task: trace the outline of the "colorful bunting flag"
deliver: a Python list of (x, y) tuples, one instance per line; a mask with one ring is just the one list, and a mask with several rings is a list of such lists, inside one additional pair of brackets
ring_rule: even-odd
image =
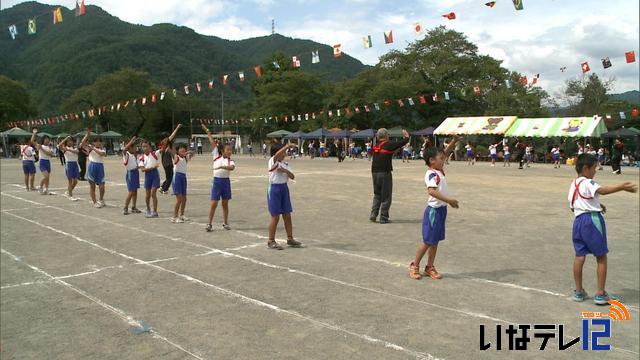
[(476, 94), (480, 94), (480, 86), (476, 85), (473, 88), (474, 93)]
[(262, 66), (258, 65), (254, 67), (254, 71), (256, 74), (259, 79), (262, 75), (261, 67)]
[(439, 102), (440, 99), (437, 94), (434, 94), (432, 97), (433, 102)]
[(161, 92), (160, 97), (160, 101), (163, 101), (165, 97), (165, 92)]
[(208, 84), (208, 88), (211, 89), (215, 88), (214, 87), (214, 82), (212, 78), (211, 80), (209, 80)]
[(337, 44), (333, 46), (333, 53), (336, 58), (341, 56), (342, 54), (341, 48), (341, 44)]
[(427, 101), (425, 96), (424, 95), (420, 95), (419, 98), (419, 102), (422, 104), (426, 104)]
[(189, 85), (185, 85), (184, 87), (184, 91), (186, 95), (189, 95)]
[(336, 110), (336, 114), (339, 118), (341, 116), (341, 112), (340, 109), (338, 109)]
[(380, 109), (380, 107), (378, 103), (374, 103), (374, 107), (378, 112)]
[(602, 60), (602, 64), (604, 69), (610, 68), (612, 65), (611, 61), (610, 61), (609, 57), (604, 57), (606, 58), (600, 59)]
[(534, 76), (532, 80), (532, 85), (534, 85), (538, 83), (539, 82), (539, 78), (540, 76), (541, 75), (538, 74), (534, 75)]
[(364, 105), (365, 112), (368, 112), (366, 113), (370, 112), (370, 109), (368, 105)]
[(385, 44), (390, 44), (394, 42), (393, 37), (392, 29), (384, 32), (384, 36)]
[(505, 85), (507, 88), (511, 88), (511, 80), (507, 79), (505, 81)]
[(528, 80), (526, 74), (525, 76), (521, 76), (519, 82), (524, 86), (528, 85)]
[(151, 98), (151, 102), (153, 103), (157, 103), (156, 102), (157, 99), (156, 94), (152, 94)]
[(320, 62), (319, 52), (317, 49), (316, 51), (312, 51), (312, 64), (315, 64)]
[(403, 101), (401, 100), (403, 99), (398, 99), (397, 101), (400, 107), (404, 107), (405, 105)]
[(244, 72), (242, 71), (241, 70), (238, 74), (240, 81), (244, 81), (245, 79)]
[(567, 67), (565, 66), (564, 66), (560, 68), (560, 71), (564, 73), (566, 71)]
[(176, 97), (177, 97), (177, 91), (175, 88), (171, 91), (173, 92), (173, 96)]
[(36, 18), (32, 18), (34, 19), (29, 19), (28, 24), (28, 34), (31, 35), (36, 34), (37, 27), (36, 26)]
[(605, 117), (607, 122), (612, 122), (613, 120), (612, 116), (610, 114), (606, 114)]
[(512, 0), (515, 8), (515, 10), (523, 10), (523, 0)]
[(294, 68), (299, 68), (301, 66), (300, 61), (301, 60), (297, 59), (297, 56), (293, 56), (292, 59), (292, 64)]
[(635, 52), (636, 51), (630, 51), (625, 53), (626, 62), (629, 63), (633, 63), (636, 61)]
[(619, 114), (621, 119), (624, 120), (626, 119), (626, 115), (625, 112), (620, 112)]
[(415, 104), (414, 100), (411, 98), (407, 98), (407, 100), (410, 106), (414, 106)]
[(423, 33), (423, 29), (420, 23), (415, 23), (414, 26), (414, 31), (416, 35), (421, 35)]
[(76, 18), (77, 16), (81, 16), (85, 14), (85, 7), (84, 0), (77, 0), (76, 3), (75, 14)]
[(362, 38), (364, 48), (371, 48), (372, 46), (371, 35), (367, 35)]
[(62, 16), (62, 11), (60, 7), (59, 7), (54, 10), (53, 11), (53, 23), (55, 24), (59, 23), (63, 21)]
[(590, 68), (588, 62), (585, 62), (581, 64), (581, 68), (583, 73), (586, 73), (590, 71)]
[(452, 20), (456, 19), (456, 14), (453, 12), (449, 12), (451, 13), (448, 13), (441, 16), (444, 17), (448, 19), (448, 20)]
[(228, 79), (229, 75), (225, 75), (227, 74), (223, 75), (223, 84), (225, 87), (228, 83)]
[(333, 116), (333, 114), (331, 110), (328, 111), (328, 116), (331, 117)]
[(198, 81), (198, 83), (196, 83), (196, 86), (197, 92), (201, 92), (201, 85)]
[(12, 40), (15, 40), (16, 36), (18, 35), (18, 31), (16, 25), (14, 24), (9, 26), (8, 29), (10, 33)]
[(272, 63), (274, 67), (276, 70), (280, 69), (280, 65), (275, 61)]
[(444, 92), (445, 100), (450, 100), (449, 92), (444, 91), (446, 92)]
[(496, 3), (495, 1), (490, 1), (492, 2), (485, 3), (485, 5), (491, 8), (495, 7)]

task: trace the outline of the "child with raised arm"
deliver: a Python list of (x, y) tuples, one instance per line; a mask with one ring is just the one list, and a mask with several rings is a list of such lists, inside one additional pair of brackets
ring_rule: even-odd
[(77, 186), (79, 175), (78, 154), (80, 150), (74, 146), (74, 141), (71, 136), (68, 136), (58, 143), (59, 150), (64, 154), (65, 162), (65, 173), (68, 180), (68, 188), (64, 195), (73, 201), (79, 200), (73, 196), (73, 189)]
[(173, 180), (173, 174), (174, 176), (173, 167), (174, 169), (173, 159), (174, 151), (173, 146), (173, 142), (179, 130), (183, 126), (180, 124), (178, 124), (175, 129), (170, 135), (169, 137), (165, 138), (160, 141), (159, 147), (161, 151), (161, 163), (165, 173), (165, 180), (162, 184), (160, 190), (161, 194), (167, 194)]
[(277, 226), (281, 214), (284, 221), (287, 238), (287, 245), (291, 247), (301, 247), (302, 243), (298, 241), (294, 240), (292, 232), (292, 221), (291, 216), (292, 208), (290, 199), (289, 190), (287, 183), (289, 179), (293, 180), (295, 176), (289, 167), (287, 163), (283, 161), (285, 157), (287, 149), (297, 147), (297, 144), (290, 143), (286, 145), (276, 144), (271, 145), (271, 157), (268, 162), (269, 182), (269, 186), (267, 194), (268, 207), (271, 218), (269, 226), (269, 239), (267, 245), (269, 249), (282, 250), (282, 246), (276, 242), (275, 238)]
[(230, 230), (228, 218), (229, 213), (228, 202), (232, 198), (231, 189), (231, 185), (229, 177), (229, 172), (235, 170), (235, 163), (231, 158), (232, 152), (232, 148), (230, 144), (225, 144), (223, 148), (222, 155), (214, 159), (213, 164), (213, 179), (211, 193), (211, 205), (209, 213), (208, 223), (206, 227), (206, 232), (211, 232), (213, 229), (212, 223), (218, 203), (222, 199), (223, 219), (222, 227), (226, 230)]
[(140, 213), (141, 211), (136, 207), (138, 190), (140, 187), (138, 163), (138, 156), (135, 150), (135, 144), (137, 137), (134, 135), (124, 147), (123, 150), (123, 163), (126, 171), (125, 178), (128, 192), (124, 204), (123, 215), (129, 215), (129, 204), (132, 203), (131, 213)]
[(50, 193), (48, 191), (50, 178), (51, 168), (51, 164), (50, 159), (54, 156), (53, 152), (53, 148), (50, 143), (50, 138), (45, 134), (41, 140), (41, 143), (36, 143), (35, 138), (38, 131), (35, 127), (32, 131), (31, 143), (38, 149), (39, 159), (39, 169), (43, 176), (39, 186), (39, 190), (40, 194), (44, 195), (48, 195)]
[(455, 135), (452, 141), (445, 150), (444, 153), (440, 151), (435, 147), (426, 149), (424, 159), (428, 168), (426, 172), (424, 180), (426, 184), (428, 193), (428, 205), (424, 212), (422, 227), (422, 235), (423, 241), (418, 247), (415, 258), (411, 263), (409, 267), (409, 274), (412, 279), (420, 279), (422, 276), (419, 268), (421, 259), (428, 251), (428, 257), (425, 269), (425, 275), (435, 279), (441, 279), (442, 275), (438, 273), (434, 265), (436, 255), (439, 242), (445, 240), (445, 224), (447, 213), (447, 205), (451, 205), (454, 208), (458, 208), (458, 201), (449, 197), (447, 184), (443, 168), (444, 162), (454, 147), (458, 139)]
[[(87, 178), (90, 185), (90, 196), (95, 208), (101, 208), (107, 205), (104, 203), (105, 186), (105, 179), (104, 162), (103, 158), (106, 156), (106, 152), (103, 148), (100, 137), (95, 137), (92, 144), (86, 144), (90, 133), (90, 129), (87, 129), (87, 131), (81, 142), (81, 147), (85, 147), (89, 152), (88, 158), (89, 160), (89, 164), (87, 174)], [(99, 189), (99, 200), (96, 199), (96, 185)]]
[(214, 159), (218, 158), (219, 154), (219, 150), (218, 147), (219, 145), (217, 140), (213, 138), (212, 132), (203, 124), (205, 123), (201, 123), (201, 126), (203, 130), (204, 130), (208, 137), (209, 142), (211, 146), (212, 152), (211, 152)]
[(568, 198), (570, 209), (574, 212), (575, 218), (573, 225), (572, 238), (575, 251), (575, 257), (573, 267), (574, 278), (576, 287), (573, 298), (574, 301), (581, 302), (588, 296), (582, 285), (582, 274), (586, 256), (591, 253), (596, 257), (597, 265), (597, 290), (594, 300), (595, 304), (606, 305), (610, 299), (617, 299), (614, 295), (606, 292), (605, 288), (607, 268), (607, 255), (608, 251), (605, 221), (601, 214), (606, 211), (606, 207), (600, 203), (599, 196), (615, 193), (621, 191), (636, 192), (637, 188), (632, 182), (626, 182), (610, 186), (601, 186), (593, 180), (597, 171), (598, 160), (594, 155), (585, 153), (577, 157), (575, 168), (578, 176), (571, 184), (569, 188)]
[[(158, 206), (157, 191), (160, 186), (160, 178), (158, 168), (160, 165), (159, 157), (160, 157), (161, 150), (152, 151), (149, 141), (143, 139), (142, 146), (143, 155), (142, 155), (139, 163), (139, 167), (144, 174), (145, 199), (146, 207), (145, 218), (155, 218), (159, 217), (157, 210)], [(151, 208), (151, 201), (153, 206)]]
[(194, 154), (193, 150), (188, 152), (186, 144), (180, 144), (177, 148), (176, 158), (174, 162), (174, 177), (172, 186), (174, 194), (176, 197), (176, 204), (174, 208), (174, 215), (170, 222), (174, 223), (183, 223), (190, 220), (184, 216), (187, 198), (187, 167), (188, 161), (190, 161)]
[(497, 148), (499, 144), (497, 143), (495, 144), (493, 144), (489, 145), (490, 156), (491, 160), (491, 166), (494, 167), (495, 167), (495, 163), (497, 158)]

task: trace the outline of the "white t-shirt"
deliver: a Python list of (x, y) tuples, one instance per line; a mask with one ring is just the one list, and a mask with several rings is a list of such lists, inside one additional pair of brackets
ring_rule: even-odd
[(269, 180), (269, 184), (283, 184), (287, 183), (289, 179), (288, 175), (277, 170), (280, 168), (289, 170), (288, 163), (283, 161), (275, 161), (274, 157), (271, 157), (268, 162)]
[(47, 151), (51, 153), (53, 151), (50, 145), (40, 145), (39, 156), (40, 159), (43, 160), (49, 160), (52, 158), (44, 151)]
[(161, 155), (161, 150), (158, 150), (151, 152), (147, 155), (148, 154), (143, 154), (140, 158), (140, 164), (138, 164), (146, 169), (150, 169), (158, 167), (159, 161), (159, 159)]
[(224, 156), (220, 156), (215, 159), (214, 158), (213, 167), (213, 176), (219, 178), (229, 178), (230, 176), (230, 171), (225, 169), (222, 169), (219, 167), (224, 166), (235, 166), (235, 162), (232, 159), (223, 157)]
[[(103, 156), (99, 155), (96, 151), (92, 149), (88, 156), (89, 163), (90, 162), (97, 163), (104, 163)], [(103, 151), (105, 150), (103, 149), (99, 149)]]
[(509, 150), (509, 146), (505, 146), (507, 145), (503, 146), (504, 152), (505, 156), (506, 155), (510, 154)]
[(35, 161), (35, 152), (33, 148), (29, 145), (20, 145), (22, 160)]
[(77, 162), (78, 160), (78, 153), (72, 151), (78, 151), (78, 148), (74, 147), (71, 147), (63, 146), (64, 152), (65, 161), (68, 162)]
[[(443, 195), (448, 196), (448, 188), (445, 176), (443, 172), (435, 169), (430, 168), (426, 171), (424, 179), (425, 183), (428, 188), (434, 188)], [(448, 204), (432, 196), (429, 196), (428, 201), (428, 206), (435, 208), (439, 208)]]
[(176, 158), (174, 162), (173, 168), (175, 173), (181, 173), (186, 175), (187, 171), (187, 165), (188, 161), (186, 157), (181, 157), (180, 155), (176, 154)]
[(220, 156), (219, 153), (218, 147), (214, 145), (213, 149), (211, 153), (214, 159), (218, 158)]
[(138, 157), (136, 153), (132, 153), (126, 150), (123, 154), (123, 163), (127, 171), (132, 170), (134, 170), (138, 168)]
[(465, 149), (468, 151), (472, 151), (473, 149), (471, 145), (465, 145)]
[[(570, 206), (573, 210), (576, 217), (584, 213), (593, 212), (601, 212), (602, 210), (599, 199), (599, 195), (596, 191), (601, 187), (593, 179), (589, 179), (581, 176), (574, 180), (569, 187), (568, 199)], [(576, 187), (578, 191), (576, 193)]]
[(496, 144), (494, 144), (489, 146), (490, 154), (492, 155), (496, 155), (497, 153), (497, 147), (498, 145)]
[(551, 153), (554, 155), (559, 155), (560, 153), (559, 148), (555, 148), (555, 147), (551, 149)]
[(525, 149), (525, 153), (526, 155), (530, 155), (531, 153), (531, 149), (528, 145)]
[(597, 154), (601, 156), (604, 155), (605, 151), (605, 149), (603, 148), (599, 148)]
[(582, 147), (578, 147), (578, 155), (584, 154), (583, 153), (583, 149)]

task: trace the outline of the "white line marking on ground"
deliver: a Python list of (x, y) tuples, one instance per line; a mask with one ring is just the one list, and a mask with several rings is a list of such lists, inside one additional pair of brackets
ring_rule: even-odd
[(41, 284), (57, 279), (65, 279), (89, 275), (97, 273), (108, 269), (119, 268), (124, 268), (120, 265), (118, 266), (109, 266), (101, 268), (97, 268), (92, 271), (74, 274), (59, 276), (54, 277), (53, 279), (45, 280), (38, 280), (34, 281), (8, 285), (1, 286), (0, 289), (5, 289), (37, 284)]
[[(60, 279), (53, 276), (37, 267), (23, 261), (18, 257), (4, 249), (0, 249), (1, 252), (12, 257), (16, 261), (26, 265), (34, 271), (43, 275), (77, 293), (111, 312), (115, 314), (131, 326), (142, 327), (142, 324), (137, 320), (120, 309), (110, 305), (80, 289)], [(161, 340), (169, 344), (191, 356), (197, 359), (203, 360), (203, 358), (187, 350), (181, 346), (173, 342), (160, 334), (155, 330), (151, 328), (149, 331), (153, 336), (153, 337)], [(68, 234), (76, 239), (78, 237)]]
[[(209, 283), (185, 274), (179, 273), (116, 251), (114, 250), (105, 248), (88, 240), (83, 239), (75, 235), (32, 220), (14, 214), (8, 213), (10, 215), (36, 225), (66, 236), (83, 243), (89, 244), (99, 249), (125, 258), (133, 261), (138, 264), (149, 266), (158, 270), (173, 274), (189, 281), (212, 288), (225, 295), (236, 298), (248, 303), (268, 308), (277, 312), (282, 312), (303, 319), (332, 330), (342, 332), (367, 341), (371, 343), (378, 343), (383, 345), (388, 348), (403, 352), (421, 359), (427, 359), (431, 360), (436, 359), (433, 355), (408, 349), (396, 344), (383, 340), (375, 338), (365, 334), (360, 334), (341, 327), (306, 316), (292, 310), (283, 309), (275, 305), (261, 301)], [(88, 298), (93, 300), (105, 308), (117, 310), (116, 314), (122, 314), (127, 321), (134, 321), (138, 326), (142, 326), (137, 322), (120, 310), (112, 307), (76, 288), (60, 279), (55, 280)], [(238, 255), (211, 248), (211, 253), (227, 254), (234, 257), (243, 258)], [(47, 273), (30, 265), (25, 263), (29, 267), (53, 279), (53, 277)], [(179, 347), (184, 351), (195, 357), (201, 359), (200, 357)], [(17, 261), (20, 259), (7, 252), (10, 255)], [(271, 265), (270, 267), (280, 268), (279, 266)], [(257, 261), (245, 258), (252, 262)], [(168, 342), (163, 336), (162, 339)], [(487, 317), (489, 320), (494, 318)]]

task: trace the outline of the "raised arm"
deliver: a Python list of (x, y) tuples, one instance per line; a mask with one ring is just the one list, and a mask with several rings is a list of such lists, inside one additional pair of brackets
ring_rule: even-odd
[(182, 124), (178, 124), (175, 129), (171, 134), (168, 139), (170, 140), (168, 141), (173, 141), (177, 135), (178, 131), (182, 126)]
[(292, 143), (287, 143), (289, 144), (285, 145), (273, 155), (275, 156), (284, 155), (282, 156), (286, 155), (286, 152), (289, 148), (298, 147), (296, 144)]
[(124, 147), (123, 151), (124, 150), (129, 150), (133, 144), (134, 144), (137, 139), (138, 138), (134, 135)]
[(89, 137), (91, 130), (87, 128), (86, 131), (85, 135), (82, 139), (80, 143), (79, 147), (82, 147), (87, 141)]
[(208, 139), (212, 147), (216, 146), (215, 145), (215, 142), (211, 132), (202, 122), (201, 125), (202, 128), (206, 133), (208, 137)]
[(33, 145), (34, 145), (39, 148), (39, 144), (35, 141), (36, 135), (38, 131), (37, 128), (33, 128), (32, 131), (32, 135), (30, 140), (30, 144)]
[(451, 141), (445, 149), (444, 151), (445, 159), (448, 158), (448, 157), (453, 150), (455, 146), (459, 139), (457, 135), (454, 134)]

